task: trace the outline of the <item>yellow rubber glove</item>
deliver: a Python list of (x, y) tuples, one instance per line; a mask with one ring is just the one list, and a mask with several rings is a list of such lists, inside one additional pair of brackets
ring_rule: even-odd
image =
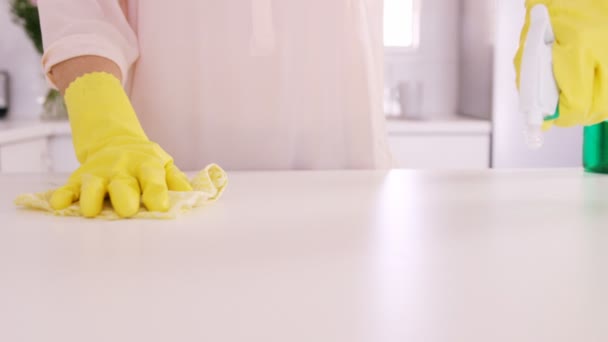
[(65, 102), (68, 110), (76, 155), (81, 165), (70, 177), (66, 185), (56, 190), (51, 197), (50, 204), (56, 210), (61, 210), (79, 200), (83, 216), (94, 217), (101, 212), (105, 198), (108, 193), (114, 210), (120, 217), (131, 217), (138, 212), (141, 200), (149, 211), (166, 211), (169, 207), (168, 190), (181, 191), (190, 191), (192, 188), (187, 178), (173, 163), (173, 158), (146, 137), (120, 81), (111, 74), (97, 72), (84, 75), (71, 83), (65, 93)]
[(553, 47), (554, 73), (560, 93), (559, 109), (561, 114), (558, 119), (549, 122), (561, 127), (567, 127), (584, 125), (588, 126), (596, 124), (608, 119), (608, 45), (606, 41), (608, 34), (608, 1), (604, 0), (526, 0), (527, 11), (525, 23), (521, 35), (520, 46), (515, 58), (515, 64), (517, 75), (517, 84), (519, 88), (522, 53), (530, 24), (530, 12), (533, 6), (540, 4), (546, 5), (549, 11), (556, 41)]

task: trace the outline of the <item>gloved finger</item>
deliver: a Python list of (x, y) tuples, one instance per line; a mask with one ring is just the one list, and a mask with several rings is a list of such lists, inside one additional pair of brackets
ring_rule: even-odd
[(608, 71), (604, 65), (598, 62), (595, 66), (595, 77), (593, 94), (594, 94), (591, 112), (584, 122), (585, 126), (591, 126), (602, 122), (608, 120), (608, 94), (606, 93), (608, 90)]
[(169, 190), (176, 191), (191, 191), (193, 190), (190, 182), (187, 176), (181, 171), (180, 171), (172, 162), (165, 167), (166, 175), (166, 181)]
[(83, 175), (80, 200), (80, 205), (83, 216), (88, 217), (96, 217), (102, 210), (105, 197), (107, 193), (107, 180), (98, 176), (90, 175)]
[[(558, 86), (560, 90), (560, 117), (555, 120), (555, 125), (562, 127), (569, 127), (583, 124), (590, 112), (593, 101), (594, 73), (594, 61), (588, 49), (584, 49), (576, 44), (564, 45), (555, 44), (553, 49), (554, 67), (554, 72)], [(566, 41), (572, 41), (571, 38)]]
[(61, 210), (66, 208), (70, 206), (74, 202), (78, 201), (80, 194), (80, 186), (78, 182), (74, 180), (68, 180), (68, 182), (63, 186), (55, 190), (52, 194), (49, 202), (51, 206), (54, 210)]
[(139, 185), (136, 179), (130, 176), (121, 175), (113, 178), (108, 185), (108, 190), (111, 202), (114, 209), (119, 216), (125, 218), (133, 216), (138, 212), (140, 205), (140, 194), (141, 194)]
[(142, 190), (142, 202), (149, 211), (157, 211), (164, 212), (169, 209), (169, 199), (165, 171), (161, 164), (146, 163), (141, 165), (138, 173), (138, 177)]

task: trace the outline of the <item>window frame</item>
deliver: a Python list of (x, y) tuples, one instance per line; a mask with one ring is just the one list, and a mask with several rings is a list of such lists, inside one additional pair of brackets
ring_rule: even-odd
[[(420, 47), (421, 20), (422, 10), (422, 5), (421, 0), (412, 0), (412, 44), (409, 46), (388, 46), (384, 45), (384, 28), (383, 31), (383, 36), (382, 38), (385, 55), (390, 56), (399, 56), (404, 55), (413, 54), (418, 52)], [(383, 13), (383, 29), (384, 27), (384, 11)]]

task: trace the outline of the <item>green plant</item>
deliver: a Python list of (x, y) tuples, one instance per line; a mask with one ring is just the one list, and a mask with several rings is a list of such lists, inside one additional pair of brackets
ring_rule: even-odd
[[(10, 0), (10, 8), (14, 22), (23, 27), (27, 35), (34, 45), (39, 54), (44, 54), (38, 7), (37, 6), (37, 0)], [(56, 89), (50, 88), (47, 92), (43, 106), (44, 110), (42, 117), (44, 119), (63, 119), (67, 118), (67, 110), (62, 96)]]
[(35, 3), (30, 0), (10, 0), (10, 7), (14, 22), (22, 26), (34, 45), (38, 52), (41, 54), (43, 53), (43, 47), (38, 8)]

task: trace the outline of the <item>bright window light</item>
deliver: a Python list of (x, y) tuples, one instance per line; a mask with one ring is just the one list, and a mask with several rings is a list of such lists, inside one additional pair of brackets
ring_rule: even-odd
[(384, 0), (384, 45), (387, 47), (392, 47), (407, 48), (414, 47), (415, 43), (415, 13), (414, 0)]

